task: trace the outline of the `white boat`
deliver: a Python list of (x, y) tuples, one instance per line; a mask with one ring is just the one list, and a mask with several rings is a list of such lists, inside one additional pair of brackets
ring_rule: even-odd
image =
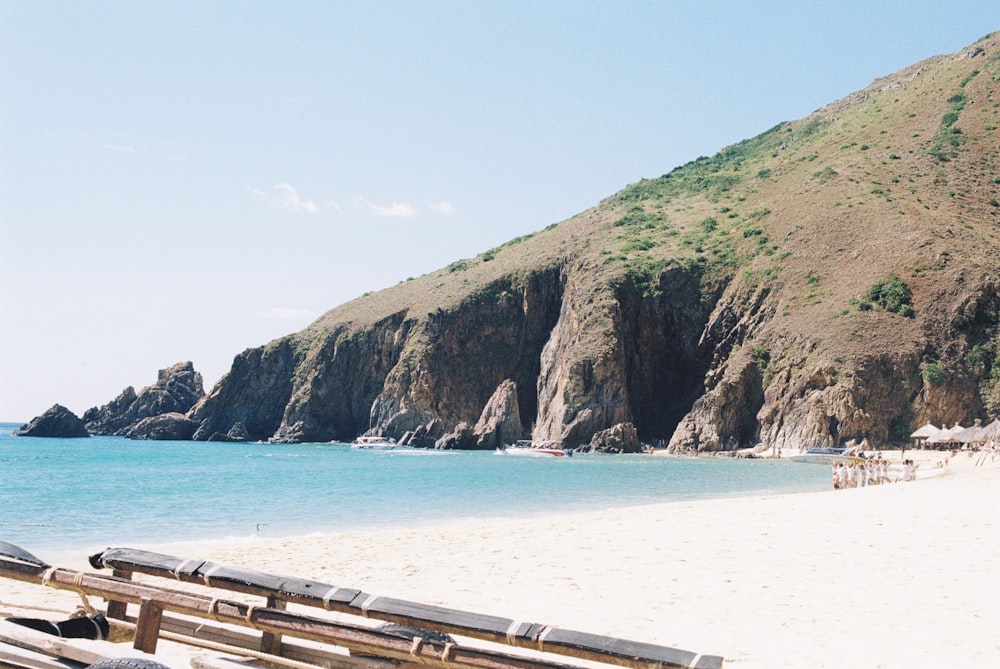
[(509, 455), (533, 457), (564, 457), (572, 455), (572, 449), (564, 449), (561, 442), (554, 440), (535, 442), (528, 440), (522, 440), (513, 445), (503, 446), (497, 449), (497, 452)]
[(856, 454), (856, 448), (834, 447), (814, 447), (801, 454), (788, 456), (788, 459), (794, 462), (817, 464), (831, 465), (836, 462), (858, 462), (866, 459)]
[(391, 450), (402, 447), (391, 438), (380, 436), (358, 436), (351, 444), (351, 448), (357, 450)]

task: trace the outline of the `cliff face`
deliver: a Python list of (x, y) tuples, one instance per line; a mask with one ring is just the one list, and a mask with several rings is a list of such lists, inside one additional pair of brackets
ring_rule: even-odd
[(221, 438), (238, 426), (249, 438), (288, 441), (348, 440), (365, 431), (440, 447), (486, 448), (517, 433), (605, 450), (636, 450), (640, 441), (663, 441), (674, 451), (785, 450), (866, 438), (875, 445), (902, 441), (922, 423), (967, 423), (1000, 410), (1000, 306), (996, 278), (1000, 273), (1000, 184), (995, 176), (1000, 122), (1000, 51), (993, 35), (962, 52), (921, 62), (823, 109), (651, 180), (643, 180), (571, 219), (418, 279), (340, 306), (301, 332), (238, 356), (230, 373), (190, 413), (198, 439)]
[(217, 383), (213, 391), (191, 409), (188, 416), (199, 424), (193, 436), (195, 440), (225, 440), (229, 432), (238, 424), (243, 425), (250, 440), (267, 439), (279, 429), (285, 410), (290, 401), (294, 374), (298, 358), (290, 339), (286, 338), (257, 349), (249, 349), (236, 357), (229, 373)]

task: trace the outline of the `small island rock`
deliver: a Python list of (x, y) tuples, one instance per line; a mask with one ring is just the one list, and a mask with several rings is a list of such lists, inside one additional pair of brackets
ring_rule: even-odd
[(14, 432), (14, 436), (35, 437), (70, 438), (77, 438), (90, 437), (83, 421), (71, 411), (62, 405), (56, 404), (45, 412)]

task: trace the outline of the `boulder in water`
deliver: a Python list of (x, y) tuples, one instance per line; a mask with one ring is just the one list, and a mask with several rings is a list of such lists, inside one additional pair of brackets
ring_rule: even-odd
[(45, 412), (14, 432), (14, 436), (65, 438), (75, 438), (90, 437), (83, 421), (71, 411), (62, 405), (56, 404)]

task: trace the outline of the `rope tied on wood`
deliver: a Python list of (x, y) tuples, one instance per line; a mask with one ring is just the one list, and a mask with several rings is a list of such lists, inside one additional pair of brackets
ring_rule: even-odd
[(223, 566), (219, 564), (215, 564), (201, 575), (206, 586), (211, 587), (210, 577), (219, 569)]
[(82, 607), (86, 614), (91, 616), (96, 615), (99, 613), (95, 607), (91, 604), (83, 587), (84, 572), (77, 572), (74, 577), (73, 581), (73, 585), (82, 602)]
[(378, 596), (375, 595), (371, 595), (362, 603), (361, 608), (362, 614), (364, 617), (368, 617), (368, 611), (371, 606), (378, 600)]
[(248, 605), (246, 614), (245, 619), (247, 623), (251, 628), (256, 629), (260, 629), (257, 625), (253, 620), (253, 616), (257, 608), (256, 606), (252, 605)]
[(215, 621), (220, 623), (225, 621), (220, 620), (218, 616), (217, 608), (220, 601), (222, 601), (220, 597), (216, 597), (211, 600), (208, 609), (208, 615)]
[(183, 572), (183, 568), (194, 560), (187, 559), (179, 563), (171, 572), (176, 580), (181, 580), (181, 575)]
[(550, 626), (546, 626), (543, 631), (539, 635), (537, 640), (538, 642), (538, 650), (544, 653), (544, 641), (547, 636), (554, 628)]
[(514, 645), (516, 641), (516, 634), (521, 625), (521, 623), (517, 621), (511, 621), (506, 632), (506, 640), (509, 645)]
[(324, 596), (322, 599), (323, 609), (328, 611), (331, 610), (330, 605), (331, 598), (332, 598), (339, 588), (333, 585)]
[(445, 643), (443, 651), (441, 657), (441, 661), (447, 666), (450, 662), (450, 655), (452, 650), (455, 646), (455, 643)]
[(418, 636), (413, 636), (412, 643), (410, 651), (410, 655), (414, 657), (418, 663), (425, 663), (424, 658), (420, 655), (420, 651), (424, 643), (424, 639)]

